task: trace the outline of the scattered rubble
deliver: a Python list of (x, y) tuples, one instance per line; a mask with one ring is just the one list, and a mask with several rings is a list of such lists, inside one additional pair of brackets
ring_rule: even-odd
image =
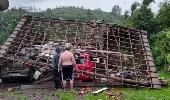
[(105, 88), (100, 89), (91, 93), (95, 94), (93, 95), (97, 95), (102, 92), (108, 89), (108, 88), (105, 87)]
[[(105, 78), (109, 81), (117, 82), (122, 85), (141, 86), (156, 88), (161, 88), (161, 83), (158, 77), (153, 59), (146, 32), (141, 30), (132, 29), (118, 25), (112, 25), (110, 24), (85, 22), (78, 21), (62, 20), (53, 18), (44, 18), (34, 17), (26, 15), (21, 20), (16, 27), (11, 35), (4, 44), (0, 47), (0, 66), (2, 74), (1, 76), (2, 78), (11, 77), (19, 77), (32, 78), (34, 73), (38, 82), (36, 83), (47, 81), (51, 79), (52, 75), (50, 77), (52, 62), (52, 56), (54, 53), (54, 48), (58, 47), (63, 48), (63, 45), (68, 42), (73, 44), (73, 50), (76, 53), (88, 53), (91, 57), (90, 62), (92, 67), (92, 62), (96, 62), (95, 66), (88, 71), (89, 66), (84, 65), (83, 70), (78, 74), (84, 74), (81, 76), (90, 76), (91, 79)], [(35, 73), (37, 70), (42, 71), (41, 75)]]
[(10, 87), (6, 89), (8, 90), (6, 91), (11, 92), (15, 90), (11, 87)]
[(82, 95), (92, 92), (92, 89), (89, 87), (85, 87), (87, 88), (80, 88), (78, 92), (79, 95)]

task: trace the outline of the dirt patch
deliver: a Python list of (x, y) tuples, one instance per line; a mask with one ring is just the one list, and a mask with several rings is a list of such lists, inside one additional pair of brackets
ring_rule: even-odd
[(49, 89), (30, 89), (28, 90), (23, 90), (23, 95), (29, 96), (27, 97), (31, 100), (59, 100), (59, 98), (54, 95), (54, 92), (56, 91)]
[(10, 92), (4, 91), (4, 92), (0, 94), (0, 100), (60, 100), (59, 97), (58, 97), (54, 95), (55, 91), (56, 90), (46, 89), (28, 89), (24, 90), (17, 90)]

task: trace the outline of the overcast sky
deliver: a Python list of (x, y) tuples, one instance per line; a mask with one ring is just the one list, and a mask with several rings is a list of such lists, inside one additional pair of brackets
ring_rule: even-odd
[[(55, 8), (56, 6), (60, 7), (58, 6), (77, 6), (82, 7), (82, 6), (87, 9), (93, 9), (91, 10), (99, 8), (103, 10), (103, 11), (110, 12), (112, 8), (114, 5), (118, 5), (122, 8), (123, 12), (126, 10), (130, 10), (130, 6), (131, 6), (133, 2), (137, 1), (138, 2), (140, 3), (144, 0), (9, 0), (10, 4), (10, 8), (18, 6), (31, 6), (42, 9), (43, 10), (47, 9), (48, 8)], [(155, 3), (151, 6), (153, 11), (157, 13), (158, 7), (159, 9), (158, 4), (164, 0), (155, 0)]]

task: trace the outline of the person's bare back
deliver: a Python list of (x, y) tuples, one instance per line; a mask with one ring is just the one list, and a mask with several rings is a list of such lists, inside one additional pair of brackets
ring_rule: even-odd
[(60, 57), (61, 63), (61, 65), (74, 65), (75, 64), (74, 57), (72, 53), (72, 52), (66, 50), (66, 51), (63, 52)]

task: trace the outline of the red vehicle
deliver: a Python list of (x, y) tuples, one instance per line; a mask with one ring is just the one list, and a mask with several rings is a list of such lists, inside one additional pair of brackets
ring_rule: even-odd
[[(95, 70), (96, 62), (92, 60), (94, 59), (90, 56), (90, 54), (83, 53), (79, 55), (76, 60), (77, 64), (77, 66), (76, 66), (78, 70), (82, 70), (90, 72), (95, 72)], [(93, 79), (92, 77), (91, 79), (91, 77), (78, 72), (77, 70), (77, 72), (76, 79), (84, 81), (89, 81)]]

